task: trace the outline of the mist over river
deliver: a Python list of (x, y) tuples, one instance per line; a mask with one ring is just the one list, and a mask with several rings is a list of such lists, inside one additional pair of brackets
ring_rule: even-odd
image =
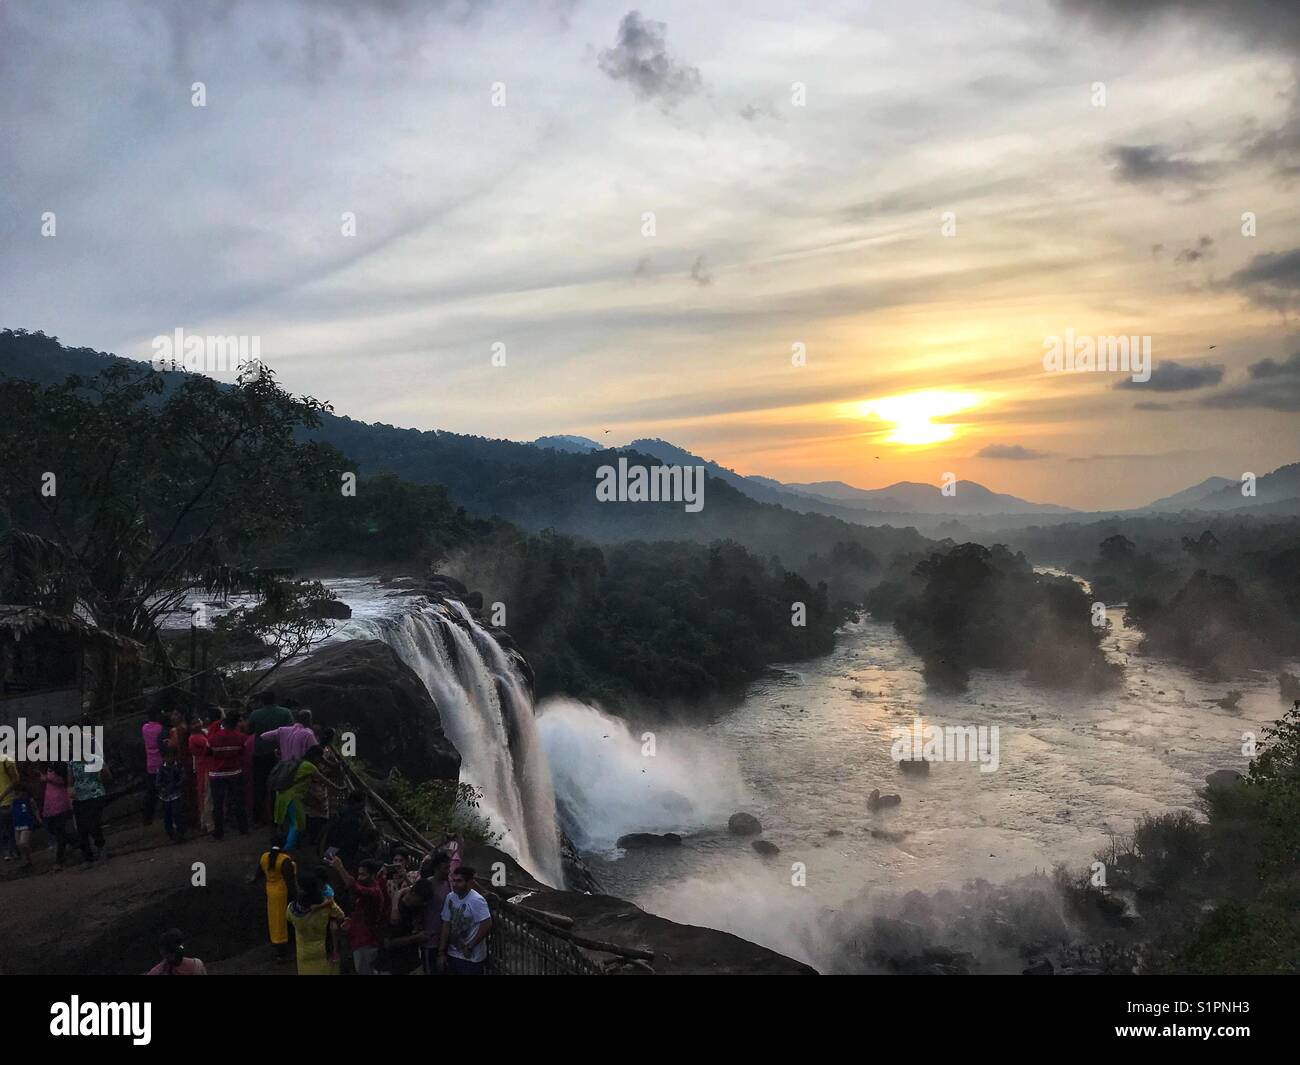
[[(824, 911), (837, 912), (862, 892), (936, 891), (977, 877), (1001, 883), (1063, 862), (1083, 868), (1114, 833), (1128, 832), (1139, 816), (1193, 807), (1207, 772), (1247, 768), (1241, 734), (1274, 721), (1284, 710), (1273, 673), (1210, 684), (1179, 668), (1137, 656), (1140, 632), (1125, 628), (1122, 609), (1112, 608), (1105, 647), (1111, 660), (1127, 663), (1124, 685), (1096, 696), (1031, 687), (1012, 675), (977, 672), (964, 696), (927, 693), (919, 661), (889, 624), (865, 620), (846, 625), (833, 654), (786, 669), (750, 688), (741, 706), (700, 729), (656, 731), (656, 755), (643, 758), (641, 734), (561, 700), (542, 703), (541, 726), (561, 808), (583, 828), (590, 866), (606, 890), (674, 920), (724, 929), (826, 969), (837, 945), (829, 942)], [(976, 762), (934, 764), (927, 776), (904, 775), (889, 757), (896, 726), (908, 727), (917, 715), (932, 725), (998, 725), (1000, 767), (983, 774)], [(728, 816), (739, 809), (754, 813), (781, 854), (765, 859), (725, 827)], [(631, 831), (680, 832), (686, 836), (682, 847), (618, 850), (612, 841)], [(898, 807), (869, 813), (866, 799), (873, 788), (903, 796)], [(1232, 687), (1244, 693), (1235, 712), (1212, 705)], [(791, 865), (805, 862), (807, 885), (793, 887)], [(683, 796), (693, 804), (689, 816), (673, 815)], [(606, 746), (614, 752), (602, 762), (596, 753)], [(870, 913), (871, 898), (854, 904)]]
[[(1213, 682), (1179, 667), (1137, 655), (1140, 632), (1125, 627), (1123, 608), (1111, 607), (1104, 645), (1109, 659), (1125, 665), (1124, 683), (1108, 692), (1089, 694), (1029, 686), (1015, 675), (978, 671), (962, 696), (926, 692), (919, 661), (889, 624), (863, 619), (844, 626), (831, 655), (779, 669), (749, 689), (742, 702), (722, 716), (693, 728), (631, 725), (570, 698), (549, 698), (538, 707), (539, 732), (561, 820), (605, 890), (673, 920), (727, 930), (825, 970), (836, 967), (835, 915), (872, 913), (878, 899), (916, 889), (929, 893), (979, 877), (998, 884), (1063, 863), (1082, 869), (1114, 833), (1127, 833), (1140, 816), (1194, 807), (1206, 774), (1218, 769), (1244, 770), (1243, 732), (1259, 733), (1285, 710), (1273, 672)], [(896, 729), (910, 727), (915, 717), (937, 726), (999, 726), (998, 769), (981, 773), (978, 762), (934, 763), (928, 775), (904, 775), (890, 757)], [(370, 581), (353, 579), (327, 582), (354, 609), (354, 621), (400, 615), (413, 604)], [(780, 854), (765, 858), (725, 827), (732, 812), (756, 814)], [(620, 850), (616, 839), (630, 832), (680, 833), (682, 846)], [(901, 805), (871, 813), (866, 801), (873, 788), (902, 796)], [(1233, 688), (1243, 693), (1235, 710), (1214, 705)], [(806, 866), (806, 886), (792, 886), (792, 863)]]

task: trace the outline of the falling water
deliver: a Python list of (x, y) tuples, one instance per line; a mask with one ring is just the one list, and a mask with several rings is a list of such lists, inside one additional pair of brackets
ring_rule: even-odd
[(438, 707), (443, 728), (462, 756), (461, 779), (481, 791), (480, 810), (502, 836), (501, 846), (538, 878), (553, 884), (563, 883), (554, 794), (549, 771), (538, 737), (531, 696), (514, 660), (460, 603), (451, 603), (460, 623), (438, 607), (429, 606), (394, 617), (355, 619), (340, 628), (339, 637), (383, 640), (420, 677)]

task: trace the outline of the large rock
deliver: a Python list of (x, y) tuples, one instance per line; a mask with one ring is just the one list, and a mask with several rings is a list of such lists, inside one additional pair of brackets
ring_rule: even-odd
[(1242, 773), (1233, 770), (1221, 769), (1212, 772), (1205, 777), (1206, 786), (1210, 788), (1230, 787), (1242, 778)]
[(662, 847), (676, 847), (682, 845), (682, 837), (678, 834), (669, 832), (664, 834), (650, 833), (633, 833), (618, 837), (617, 846), (624, 849), (635, 848)]
[(739, 812), (732, 815), (728, 822), (728, 831), (736, 835), (755, 835), (762, 832), (762, 825), (756, 817), (748, 813)]
[(340, 731), (354, 731), (356, 738), (356, 756), (381, 772), (396, 766), (408, 779), (459, 779), (460, 755), (444, 731), (438, 708), (420, 679), (387, 644), (377, 640), (349, 640), (329, 645), (307, 658), (283, 667), (267, 681), (280, 700), (290, 697), (313, 712), (315, 722)]
[(337, 599), (331, 600), (316, 600), (309, 606), (309, 613), (313, 618), (345, 620), (352, 618), (352, 609), (344, 602)]

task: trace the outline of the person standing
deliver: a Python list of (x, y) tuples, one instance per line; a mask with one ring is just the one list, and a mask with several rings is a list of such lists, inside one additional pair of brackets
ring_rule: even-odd
[(266, 823), (270, 817), (270, 799), (267, 793), (267, 780), (277, 760), (277, 752), (274, 746), (261, 738), (261, 734), (293, 724), (293, 715), (288, 708), (278, 705), (273, 691), (263, 691), (256, 698), (258, 705), (251, 712), (246, 720), (247, 731), (254, 737), (253, 758), (254, 817), (258, 824)]
[(260, 877), (265, 879), (268, 931), (276, 961), (286, 961), (289, 943), (288, 926), (288, 912), (289, 900), (295, 893), (292, 888), (297, 866), (277, 841), (270, 850), (262, 854), (258, 866), (249, 882), (254, 882)]
[(448, 853), (440, 851), (425, 859), (421, 866), (421, 880), (429, 883), (431, 894), (425, 908), (422, 929), (425, 935), (425, 942), (421, 952), (425, 975), (437, 975), (437, 957), (441, 940), (442, 911), (451, 888), (450, 879), (452, 860)]
[(194, 821), (200, 833), (210, 831), (212, 827), (208, 777), (211, 765), (210, 747), (206, 728), (199, 716), (195, 715), (191, 719), (188, 735), (187, 746), (190, 759), (187, 767), (192, 773), (196, 815)]
[(157, 777), (157, 786), (162, 807), (164, 827), (167, 834), (173, 843), (183, 843), (186, 827), (183, 793), (185, 782), (185, 774), (175, 751), (169, 748), (164, 752), (164, 760)]
[(297, 969), (298, 975), (339, 975), (338, 938), (340, 929), (346, 925), (346, 916), (332, 898), (324, 895), (320, 880), (309, 873), (300, 879), (298, 899), (287, 907), (286, 916), (295, 931)]
[(145, 787), (142, 812), (144, 825), (149, 827), (152, 823), (156, 812), (158, 797), (156, 776), (162, 765), (164, 724), (162, 710), (155, 709), (143, 725), (141, 731), (145, 757)]
[(3, 860), (9, 861), (17, 857), (12, 815), (12, 805), (21, 777), (19, 768), (13, 760), (5, 758), (0, 760), (0, 850), (3, 850)]
[(32, 855), (32, 833), (42, 822), (37, 804), (25, 782), (20, 782), (15, 791), (11, 805), (11, 815), (16, 846), (24, 868), (31, 868), (33, 864)]
[(356, 878), (351, 875), (339, 856), (335, 855), (329, 863), (339, 875), (354, 901), (349, 919), (348, 939), (356, 975), (375, 975), (375, 959), (379, 951), (386, 915), (386, 886), (383, 878), (381, 862), (371, 859), (364, 860), (359, 864)]
[(484, 972), (488, 951), (486, 939), (492, 927), (492, 918), (486, 899), (474, 889), (475, 869), (461, 864), (451, 876), (451, 892), (447, 895), (441, 917), (442, 921), (439, 945), (438, 968), (453, 975), (480, 975)]
[(299, 836), (305, 831), (306, 825), (305, 797), (308, 789), (319, 772), (318, 764), (323, 756), (320, 746), (312, 746), (294, 768), (291, 783), (277, 794), (274, 815), (276, 824), (281, 827), (285, 840), (285, 850), (292, 850), (296, 847)]
[(232, 709), (221, 722), (213, 727), (207, 738), (209, 757), (208, 780), (211, 793), (214, 827), (213, 838), (219, 841), (223, 839), (228, 808), (233, 807), (241, 835), (249, 835), (249, 826), (247, 812), (244, 802), (243, 779), (243, 764), (246, 736), (238, 729), (240, 717), (239, 711)]
[(72, 809), (76, 823), (81, 851), (88, 868), (96, 859), (96, 852), (92, 852), (91, 845), (93, 841), (99, 858), (104, 860), (108, 857), (102, 825), (102, 817), (107, 795), (106, 785), (112, 778), (107, 765), (90, 762), (83, 758), (79, 760), (71, 760), (66, 764), (73, 797)]
[(278, 761), (283, 762), (297, 761), (305, 757), (308, 750), (318, 746), (318, 739), (312, 727), (312, 715), (310, 709), (297, 711), (296, 720), (291, 724), (259, 733), (260, 738), (272, 746), (278, 753)]
[(47, 833), (57, 846), (53, 871), (57, 872), (63, 869), (67, 844), (71, 834), (72, 806), (65, 766), (58, 763), (46, 763), (41, 776), (44, 786), (41, 807), (41, 813), (46, 825)]

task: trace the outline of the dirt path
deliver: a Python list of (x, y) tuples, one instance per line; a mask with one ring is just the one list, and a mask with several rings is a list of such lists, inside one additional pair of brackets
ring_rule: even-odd
[[(221, 972), (276, 971), (270, 964), (263, 888), (244, 882), (269, 842), (269, 830), (256, 828), (247, 838), (231, 832), (221, 843), (204, 836), (176, 845), (168, 841), (159, 820), (147, 829), (134, 821), (105, 826), (110, 857), (87, 868), (77, 850), (70, 851), (64, 871), (53, 872), (54, 851), (45, 849), (43, 833), (38, 835), (34, 870), (22, 871), (15, 862), (0, 863), (0, 969), (6, 973), (143, 973), (157, 961), (157, 936), (168, 927), (180, 927), (192, 952)], [(257, 947), (265, 947), (269, 963), (264, 968), (256, 963)], [(224, 959), (239, 960), (237, 969), (219, 966)]]

